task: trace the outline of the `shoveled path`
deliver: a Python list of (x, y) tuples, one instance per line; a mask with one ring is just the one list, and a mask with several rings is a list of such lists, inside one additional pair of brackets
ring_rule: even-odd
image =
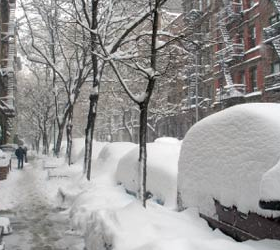
[(22, 171), (21, 176), (15, 186), (13, 192), (21, 194), (17, 199), (16, 203), (17, 205), (15, 209), (11, 211), (0, 212), (0, 216), (5, 216), (10, 218), (13, 230), (12, 234), (4, 237), (4, 241), (6, 244), (6, 250), (83, 250), (84, 248), (83, 239), (79, 236), (73, 234), (69, 227), (70, 223), (66, 213), (55, 208), (49, 204), (36, 186), (37, 181), (35, 168), (37, 167), (34, 163), (29, 164), (22, 170), (13, 169), (13, 171)]

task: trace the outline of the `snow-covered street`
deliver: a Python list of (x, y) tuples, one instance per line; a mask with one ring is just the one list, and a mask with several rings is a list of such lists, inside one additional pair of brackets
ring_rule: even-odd
[[(79, 249), (83, 249), (83, 241), (80, 236), (75, 236), (69, 229), (70, 224), (67, 214), (52, 205), (42, 191), (42, 187), (47, 183), (43, 177), (43, 175), (47, 173), (42, 171), (42, 166), (37, 165), (43, 161), (38, 161), (37, 164), (32, 163), (26, 165), (23, 170), (18, 170), (14, 165), (9, 177), (11, 179), (1, 185), (5, 184), (10, 187), (1, 188), (1, 192), (5, 192), (7, 203), (0, 204), (10, 209), (0, 212), (0, 216), (2, 216), (10, 218), (13, 233), (4, 237), (4, 241), (8, 250), (45, 250), (49, 249), (58, 250), (70, 249), (74, 250)], [(7, 185), (10, 181), (11, 185)]]
[[(127, 157), (127, 154), (132, 156), (135, 146), (131, 143), (94, 143), (95, 150), (94, 159), (93, 177), (92, 181), (86, 181), (82, 172), (82, 157), (83, 147), (82, 140), (76, 140), (73, 155), (76, 163), (69, 167), (65, 161), (65, 157), (57, 158), (42, 156), (36, 156), (34, 160), (24, 166), (23, 170), (18, 170), (14, 162), (7, 180), (0, 182), (0, 216), (9, 217), (13, 229), (13, 233), (2, 238), (6, 244), (6, 250), (138, 250), (214, 250), (280, 250), (280, 242), (276, 240), (247, 241), (240, 243), (225, 235), (218, 230), (213, 230), (208, 226), (207, 222), (199, 217), (197, 208), (190, 208), (180, 212), (170, 206), (169, 201), (164, 205), (156, 204), (159, 196), (167, 202), (166, 196), (171, 194), (167, 188), (163, 188), (159, 194), (148, 201), (146, 210), (136, 198), (125, 191), (124, 185), (116, 185), (117, 167), (122, 167), (123, 159), (127, 159), (126, 163), (130, 165), (135, 161), (134, 157)], [(149, 175), (151, 179), (155, 179), (158, 174), (157, 166), (162, 161), (157, 154), (158, 149), (167, 153), (167, 148), (176, 150), (177, 141), (166, 139), (157, 140), (150, 147)], [(171, 164), (178, 155), (174, 154), (169, 161)], [(174, 165), (172, 173), (177, 169)], [(124, 175), (121, 175), (125, 183)]]

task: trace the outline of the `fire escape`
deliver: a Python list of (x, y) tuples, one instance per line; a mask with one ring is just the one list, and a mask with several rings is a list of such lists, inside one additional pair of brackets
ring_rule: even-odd
[(234, 83), (231, 73), (230, 68), (234, 63), (241, 59), (244, 55), (244, 44), (240, 41), (235, 41), (232, 38), (228, 28), (231, 25), (235, 22), (239, 22), (241, 18), (242, 4), (241, 2), (232, 0), (224, 0), (224, 6), (218, 14), (217, 19), (218, 30), (220, 31), (221, 36), (223, 40), (223, 48), (215, 53), (216, 59), (215, 64), (219, 66), (219, 73), (222, 73), (226, 84), (222, 84), (216, 91), (216, 101), (220, 101), (226, 99), (243, 96), (245, 93), (245, 85), (241, 84)]
[[(186, 65), (188, 65), (188, 66), (186, 70), (187, 79), (187, 83), (186, 81), (188, 92), (187, 90), (188, 95), (186, 100), (185, 98), (186, 105), (187, 103), (188, 108), (190, 108), (194, 107), (195, 103), (194, 103), (197, 93), (196, 89), (198, 82), (198, 70), (197, 52), (198, 48), (196, 44), (189, 42), (188, 42), (186, 46), (187, 49), (190, 53), (188, 57)], [(196, 9), (192, 9), (188, 14), (186, 17), (188, 34), (190, 34), (191, 39), (189, 40), (196, 41), (201, 41), (201, 37), (198, 37), (202, 34), (196, 31), (196, 25), (199, 21), (202, 15), (202, 12)]]
[[(277, 11), (277, 15), (274, 17), (276, 17), (275, 22), (271, 23), (271, 25), (265, 28), (264, 29), (264, 43), (269, 44), (271, 44), (274, 48), (280, 60), (280, 1), (278, 0), (274, 0), (272, 1)], [(279, 73), (269, 75), (265, 77), (265, 89), (267, 90), (269, 89), (280, 88), (280, 73), (278, 72)]]
[(3, 114), (7, 117), (7, 126), (6, 131), (8, 134), (11, 132), (13, 125), (12, 120), (15, 115), (14, 93), (15, 89), (15, 73), (14, 69), (15, 53), (16, 53), (15, 48), (15, 11), (16, 5), (14, 0), (10, 0), (8, 4), (9, 4), (9, 23), (2, 23), (1, 39), (2, 49), (7, 53), (3, 55), (1, 59), (1, 69), (0, 67), (1, 78), (6, 91), (4, 96), (0, 97), (0, 109)]

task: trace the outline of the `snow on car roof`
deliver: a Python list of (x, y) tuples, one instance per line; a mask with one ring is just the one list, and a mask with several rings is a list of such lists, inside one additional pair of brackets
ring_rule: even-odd
[(183, 141), (179, 161), (178, 188), (182, 207), (198, 207), (200, 212), (213, 217), (215, 213), (214, 203), (213, 199), (217, 199), (225, 206), (237, 206), (240, 211), (246, 213), (250, 211), (266, 216), (277, 215), (276, 212), (262, 210), (258, 205), (260, 198), (260, 183), (265, 173), (278, 163), (280, 156), (280, 104), (262, 103), (257, 103), (253, 104), (244, 104), (235, 106), (210, 116), (202, 120), (192, 127), (186, 135)]

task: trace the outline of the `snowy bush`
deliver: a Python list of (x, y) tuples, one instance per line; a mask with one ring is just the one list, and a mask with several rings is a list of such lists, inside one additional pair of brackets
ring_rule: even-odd
[[(159, 203), (172, 208), (176, 207), (177, 187), (177, 183), (178, 161), (181, 143), (176, 139), (165, 138), (163, 139), (158, 139), (156, 142), (147, 144), (147, 191), (151, 192), (155, 200)], [(123, 184), (126, 189), (130, 192), (136, 194), (139, 189), (139, 165), (138, 161), (139, 155), (139, 148), (137, 147), (125, 155), (119, 162), (117, 172), (117, 179), (119, 183)]]
[[(262, 215), (270, 215), (271, 212), (264, 211), (259, 208), (258, 204), (261, 197), (259, 192), (260, 184), (263, 175), (279, 162), (280, 156), (280, 104), (244, 104), (230, 108), (210, 116), (204, 119), (192, 127), (186, 135), (183, 142), (179, 160), (178, 190), (180, 195), (180, 203), (183, 208), (190, 207), (199, 207), (199, 211), (212, 217), (215, 212), (213, 199), (217, 199), (225, 206), (237, 206), (239, 210), (245, 213), (250, 212), (256, 212)], [(279, 179), (279, 174), (275, 174), (273, 178), (278, 184), (273, 187), (271, 185), (268, 191), (262, 195), (269, 195), (271, 189), (279, 186)]]

